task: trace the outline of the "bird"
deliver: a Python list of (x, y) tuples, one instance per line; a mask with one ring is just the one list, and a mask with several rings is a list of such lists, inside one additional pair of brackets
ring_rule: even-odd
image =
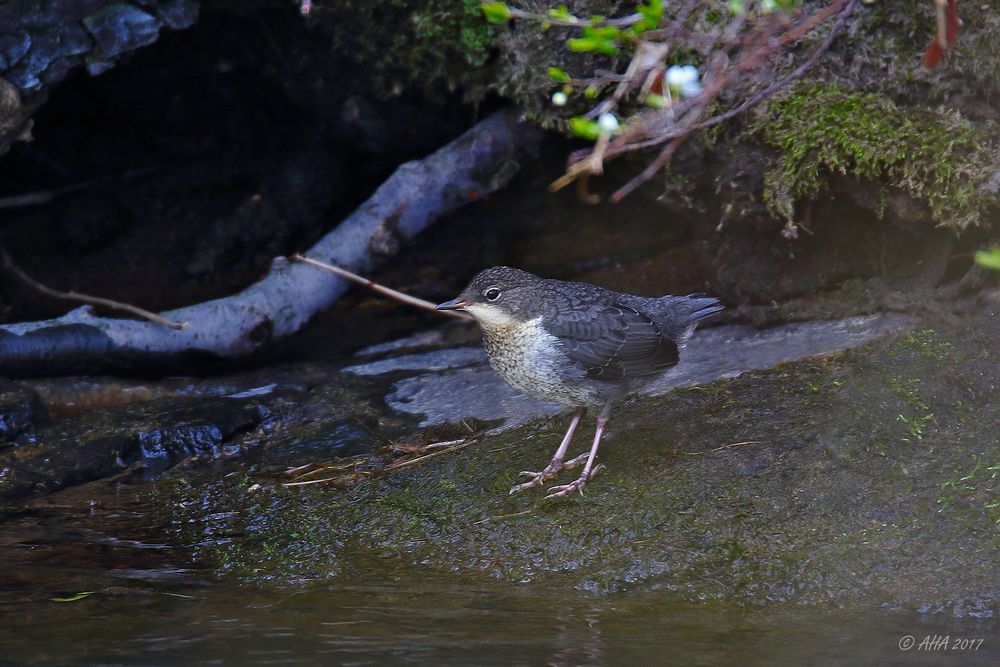
[[(511, 488), (511, 494), (544, 485), (562, 470), (584, 466), (581, 474), (574, 482), (549, 488), (546, 498), (561, 498), (582, 490), (604, 464), (593, 466), (614, 403), (641, 391), (678, 363), (680, 350), (702, 320), (724, 309), (715, 297), (701, 295), (645, 297), (617, 292), (591, 284), (542, 278), (517, 268), (498, 266), (479, 271), (457, 297), (437, 305), (435, 309), (464, 311), (479, 323), (490, 365), (504, 381), (531, 397), (575, 407), (569, 427), (549, 464), (541, 472), (523, 471), (519, 474), (528, 480)], [(573, 435), (588, 410), (598, 410), (595, 433), (590, 452), (565, 460)]]

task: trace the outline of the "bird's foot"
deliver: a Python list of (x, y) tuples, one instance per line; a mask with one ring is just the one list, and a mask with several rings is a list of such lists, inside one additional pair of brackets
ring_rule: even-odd
[(570, 469), (578, 467), (584, 464), (587, 460), (590, 455), (586, 452), (575, 457), (567, 461), (562, 465), (562, 469)]
[(587, 475), (581, 475), (579, 478), (568, 484), (555, 486), (550, 488), (545, 498), (550, 499), (565, 497), (575, 492), (579, 492), (583, 496), (583, 490), (586, 484), (591, 480), (604, 468), (604, 464), (599, 464)]
[(512, 495), (521, 491), (541, 486), (547, 481), (555, 477), (563, 468), (568, 466), (567, 463), (552, 461), (542, 472), (526, 471), (522, 471), (518, 474), (523, 477), (527, 477), (528, 481), (515, 485), (510, 489), (509, 494)]

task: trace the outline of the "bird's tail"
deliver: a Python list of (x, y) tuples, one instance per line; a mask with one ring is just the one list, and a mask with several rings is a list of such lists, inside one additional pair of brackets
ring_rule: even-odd
[(702, 294), (690, 294), (685, 297), (688, 301), (689, 311), (687, 317), (688, 323), (695, 324), (721, 311), (725, 308), (716, 298), (706, 296)]
[(724, 306), (715, 298), (706, 296), (702, 294), (693, 294), (685, 296), (669, 296), (660, 298), (660, 302), (666, 306), (667, 315), (666, 322), (672, 337), (679, 346), (691, 337), (695, 329), (701, 321), (722, 310)]

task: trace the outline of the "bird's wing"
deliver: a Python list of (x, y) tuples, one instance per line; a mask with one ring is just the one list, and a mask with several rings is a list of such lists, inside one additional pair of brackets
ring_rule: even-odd
[(544, 322), (545, 328), (561, 341), (564, 351), (570, 359), (582, 365), (588, 377), (613, 383), (619, 383), (660, 373), (675, 365), (679, 360), (678, 347), (657, 326), (652, 319), (634, 308), (617, 302), (607, 304), (594, 304), (572, 310), (570, 315), (563, 315)]

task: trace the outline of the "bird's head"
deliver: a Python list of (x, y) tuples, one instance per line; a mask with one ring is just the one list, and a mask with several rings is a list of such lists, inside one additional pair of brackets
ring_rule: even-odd
[(506, 266), (499, 266), (484, 270), (477, 274), (457, 297), (436, 306), (437, 310), (462, 310), (470, 314), (483, 326), (490, 328), (503, 327), (530, 320), (541, 315), (539, 293), (545, 280), (527, 272)]

